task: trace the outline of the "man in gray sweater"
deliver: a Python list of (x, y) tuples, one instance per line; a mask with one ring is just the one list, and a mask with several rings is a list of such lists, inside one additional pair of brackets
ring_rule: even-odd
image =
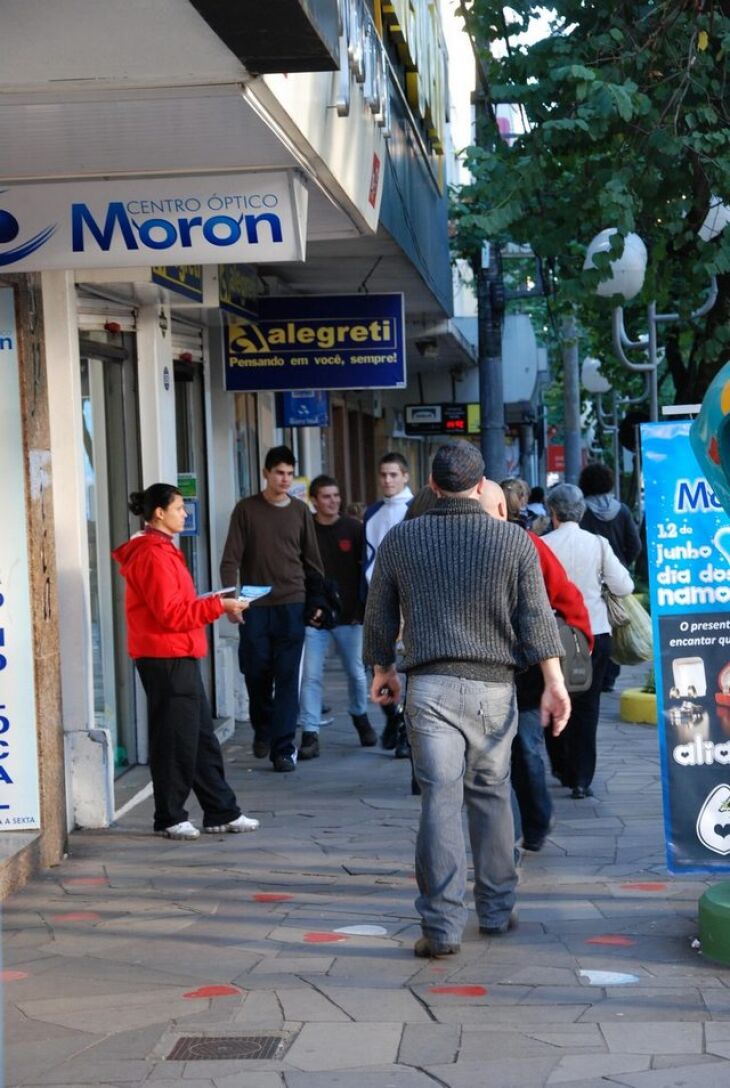
[(466, 920), (466, 857), (461, 807), (466, 804), (475, 875), (474, 894), (480, 934), (499, 935), (516, 926), (514, 907), (517, 879), (510, 794), (510, 757), (517, 721), (514, 671), (539, 663), (546, 683), (541, 705), (542, 720), (557, 736), (567, 722), (571, 706), (560, 668), (561, 643), (546, 593), (534, 545), (521, 527), (486, 517), (477, 501), (486, 484), (483, 459), (474, 444), (461, 442), (440, 447), (434, 458), (430, 482), (440, 501), (419, 519), (397, 524), (380, 544), (368, 597), (364, 623), (364, 661), (374, 669), (371, 697), (382, 705), (399, 701), (400, 687), (395, 667), (395, 642), (403, 619), (407, 684), (406, 717), (416, 776), (422, 792), (422, 808), (416, 848), (417, 905), (424, 935), (415, 943), (415, 955), (426, 958), (457, 954)]

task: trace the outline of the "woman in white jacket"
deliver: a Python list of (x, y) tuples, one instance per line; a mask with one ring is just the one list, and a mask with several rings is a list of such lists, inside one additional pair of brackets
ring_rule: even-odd
[(586, 510), (584, 497), (579, 488), (570, 484), (561, 484), (550, 490), (546, 502), (554, 529), (542, 538), (561, 562), (568, 576), (580, 589), (589, 613), (595, 641), (592, 654), (593, 676), (590, 689), (583, 693), (575, 693), (571, 696), (572, 710), (570, 719), (556, 746), (550, 745), (549, 751), (554, 771), (576, 799), (592, 796), (591, 786), (596, 765), (596, 737), (604, 675), (610, 657), (611, 645), (610, 624), (602, 593), (604, 583), (618, 597), (632, 593), (634, 586), (633, 580), (614, 552), (606, 539), (581, 529), (579, 523)]

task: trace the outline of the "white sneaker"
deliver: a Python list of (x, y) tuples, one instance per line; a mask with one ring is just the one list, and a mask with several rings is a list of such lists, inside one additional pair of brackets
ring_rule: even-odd
[(175, 840), (195, 840), (200, 837), (200, 831), (189, 821), (184, 821), (154, 833)]
[(223, 825), (210, 827), (206, 826), (204, 830), (206, 834), (251, 832), (258, 829), (260, 825), (259, 820), (247, 817), (242, 813), (238, 818)]

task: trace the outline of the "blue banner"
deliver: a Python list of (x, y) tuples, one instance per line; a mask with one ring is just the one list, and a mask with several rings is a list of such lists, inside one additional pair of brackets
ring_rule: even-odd
[(643, 424), (641, 430), (651, 602), (654, 633), (657, 716), (661, 759), (667, 863), (671, 871), (726, 871), (730, 866), (730, 569), (730, 523), (696, 459), (689, 442), (689, 421)]
[(355, 389), (370, 388), (404, 388), (406, 383), (403, 294), (369, 295), (361, 294), (347, 296), (263, 297), (258, 300), (259, 319), (228, 327), (228, 349), (226, 365), (226, 389), (231, 391)]

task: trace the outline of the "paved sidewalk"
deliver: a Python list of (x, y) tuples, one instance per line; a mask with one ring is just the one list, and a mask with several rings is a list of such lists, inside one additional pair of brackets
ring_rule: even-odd
[(656, 730), (618, 722), (618, 695), (604, 696), (595, 798), (575, 802), (555, 783), (556, 827), (542, 853), (525, 856), (519, 894), (520, 929), (501, 938), (479, 938), (473, 913), (458, 958), (432, 962), (414, 959), (411, 946), (419, 932), (414, 909), (413, 853), (419, 801), (410, 795), (409, 765), (377, 749), (361, 749), (346, 713), (343, 678), (333, 670), (328, 686), (337, 720), (322, 731), (322, 756), (283, 776), (251, 757), (249, 728), (243, 726), (226, 749), (228, 772), (246, 812), (262, 819), (258, 834), (203, 836), (195, 843), (175, 843), (151, 835), (151, 801), (137, 807), (110, 831), (74, 833), (67, 861), (34, 881), (5, 905), (3, 933), (6, 1057), (5, 1088), (40, 1085), (107, 1088), (176, 1083), (192, 1088), (532, 1088), (546, 1085), (711, 1088), (730, 1083), (730, 972), (704, 961), (691, 946), (704, 881), (672, 878), (664, 867)]

